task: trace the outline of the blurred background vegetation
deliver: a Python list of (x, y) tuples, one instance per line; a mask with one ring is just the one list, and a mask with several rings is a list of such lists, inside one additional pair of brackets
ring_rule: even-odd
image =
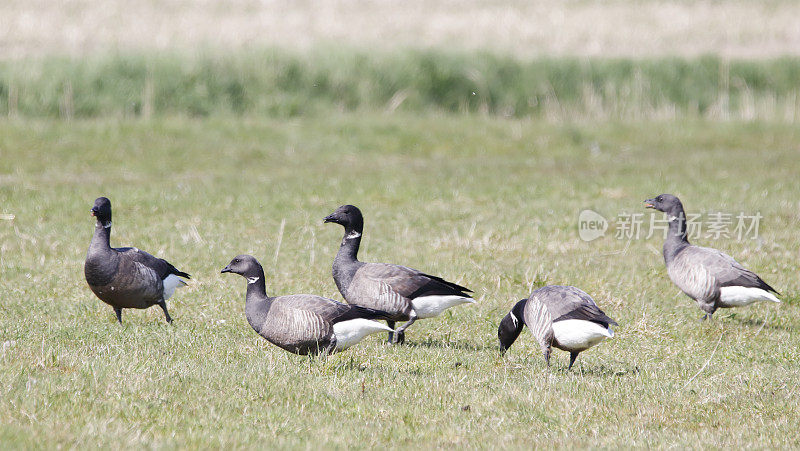
[(794, 121), (800, 119), (800, 58), (786, 57), (764, 61), (732, 60), (716, 56), (686, 58), (616, 59), (566, 57), (525, 60), (483, 52), (451, 53), (434, 50), (417, 50), (372, 54), (351, 50), (320, 50), (301, 53), (275, 49), (224, 54), (209, 52), (189, 57), (178, 53), (99, 56), (84, 58), (53, 58), (0, 63), (0, 114), (27, 117), (145, 117), (168, 114), (193, 116), (244, 115), (294, 116), (329, 110), (350, 111), (438, 111), (450, 113), (477, 113), (514, 117), (544, 117), (557, 120), (574, 119), (667, 119), (681, 117), (699, 117), (715, 119), (761, 119)]
[(77, 0), (55, 3), (44, 0), (7, 0), (0, 5), (0, 114), (5, 116), (63, 118), (242, 115), (286, 117), (330, 111), (477, 113), (505, 117), (570, 120), (706, 118), (716, 120), (771, 120), (795, 122), (800, 118), (800, 7), (793, 1), (645, 1), (614, 0), (606, 2), (465, 0), (460, 2), (411, 0), (401, 3), (364, 0), (326, 2), (241, 0), (167, 1)]

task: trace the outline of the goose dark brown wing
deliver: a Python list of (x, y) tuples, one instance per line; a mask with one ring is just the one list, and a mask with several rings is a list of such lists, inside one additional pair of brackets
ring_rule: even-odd
[(597, 323), (606, 327), (613, 325), (617, 325), (617, 323), (603, 312), (595, 305), (580, 305), (570, 312), (555, 319), (554, 321), (559, 321), (573, 319), (589, 321)]
[(731, 286), (754, 287), (777, 293), (777, 291), (761, 279), (758, 275), (744, 267), (729, 255), (716, 249), (704, 247), (692, 246), (683, 251), (688, 252), (693, 263), (702, 265), (706, 267), (710, 275), (714, 277), (720, 287)]
[(191, 278), (189, 274), (181, 271), (165, 260), (154, 256), (146, 252), (134, 247), (126, 247), (113, 249), (119, 253), (120, 258), (129, 260), (131, 262), (136, 262), (145, 266), (155, 272), (161, 280), (172, 274), (189, 279)]
[(314, 295), (292, 295), (279, 297), (281, 303), (294, 309), (299, 310), (312, 312), (331, 325), (340, 322), (358, 318), (369, 319), (386, 319), (388, 315), (384, 312), (378, 310), (352, 305), (340, 303), (334, 300)]
[(358, 268), (354, 275), (345, 295), (346, 300), (350, 303), (394, 314), (399, 319), (408, 314), (412, 307), (411, 300), (419, 297), (435, 295), (456, 295), (462, 297), (469, 297), (467, 288), (448, 282), (438, 277), (428, 275), (408, 267), (381, 263), (366, 263)]
[(381, 263), (367, 263), (357, 270), (356, 275), (361, 280), (384, 284), (390, 287), (392, 291), (408, 299), (414, 299), (418, 297), (434, 295), (454, 295), (468, 297), (471, 290), (459, 285), (445, 280), (439, 277), (430, 275), (408, 267)]
[(680, 252), (667, 266), (669, 277), (681, 290), (695, 300), (708, 301), (715, 299), (721, 287), (731, 286), (754, 287), (778, 293), (754, 273), (745, 268), (728, 255), (715, 249), (695, 246), (689, 246)]
[(607, 327), (610, 325), (616, 325), (617, 323), (603, 312), (599, 308), (593, 299), (585, 292), (575, 287), (567, 286), (547, 286), (533, 292), (531, 296), (535, 296), (545, 304), (553, 318), (553, 322), (573, 319), (589, 321), (597, 323)]

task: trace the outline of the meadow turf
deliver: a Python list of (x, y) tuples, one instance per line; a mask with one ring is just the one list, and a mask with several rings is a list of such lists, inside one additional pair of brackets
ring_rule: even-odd
[[(799, 447), (800, 315), (798, 294), (800, 129), (791, 124), (701, 121), (561, 123), (467, 115), (352, 113), (280, 119), (160, 117), (156, 120), (3, 120), (0, 125), (0, 441), (6, 447), (286, 447), (381, 448), (580, 446), (585, 447)], [(218, 273), (236, 253), (252, 253), (264, 263), (269, 294), (312, 293), (340, 299), (329, 270), (341, 237), (341, 227), (322, 224), (322, 218), (344, 202), (360, 206), (366, 217), (361, 259), (407, 264), (473, 288), (478, 304), (453, 308), (438, 318), (421, 321), (408, 330), (406, 346), (388, 347), (380, 335), (327, 359), (292, 356), (254, 334), (244, 318), (244, 279)], [(783, 303), (720, 311), (711, 322), (699, 323), (701, 312), (669, 282), (660, 253), (661, 239), (617, 240), (613, 234), (587, 244), (578, 238), (577, 213), (589, 207), (609, 217), (642, 211), (642, 200), (663, 192), (679, 194), (688, 210), (762, 213), (758, 240), (697, 240), (729, 252), (783, 293)], [(88, 210), (99, 195), (109, 196), (115, 209), (112, 245), (133, 245), (167, 259), (194, 277), (192, 283), (167, 302), (175, 323), (167, 325), (159, 308), (125, 311), (121, 327), (110, 309), (90, 292), (83, 277), (83, 262), (94, 224)], [(501, 359), (495, 329), (514, 302), (543, 284), (571, 284), (586, 290), (619, 325), (614, 338), (582, 354), (572, 371), (566, 371), (567, 354), (556, 350), (549, 371), (528, 331)]]

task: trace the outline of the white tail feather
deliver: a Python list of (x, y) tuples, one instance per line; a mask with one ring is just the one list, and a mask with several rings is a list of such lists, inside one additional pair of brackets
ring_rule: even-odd
[(174, 293), (175, 289), (188, 285), (182, 278), (173, 274), (169, 274), (163, 281), (163, 285), (164, 289), (163, 294), (163, 299), (166, 300), (170, 298)]
[(437, 316), (447, 309), (461, 304), (477, 302), (472, 298), (454, 295), (448, 296), (425, 296), (416, 298), (411, 301), (418, 318), (423, 319)]
[(754, 287), (730, 286), (720, 287), (720, 300), (723, 307), (736, 307), (749, 305), (755, 302), (762, 301), (769, 301), (778, 303), (782, 302), (778, 298), (771, 293), (763, 289)]
[(570, 351), (581, 351), (589, 348), (599, 343), (605, 339), (613, 337), (614, 333), (611, 327), (606, 328), (599, 324), (590, 321), (573, 319), (554, 322), (552, 326), (555, 340), (559, 349)]
[(363, 340), (366, 336), (383, 331), (393, 332), (393, 329), (382, 323), (376, 321), (360, 318), (356, 319), (340, 322), (333, 325), (333, 332), (336, 339), (336, 349), (337, 351), (346, 349)]

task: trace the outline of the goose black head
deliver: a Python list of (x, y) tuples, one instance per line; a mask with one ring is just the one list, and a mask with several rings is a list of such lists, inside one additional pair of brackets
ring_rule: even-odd
[(681, 201), (676, 196), (669, 194), (663, 194), (651, 199), (644, 201), (645, 207), (655, 209), (663, 212), (667, 214), (671, 217), (681, 217), (684, 211)]
[(509, 347), (513, 344), (520, 334), (524, 325), (523, 318), (524, 308), (528, 299), (524, 299), (519, 301), (509, 313), (502, 319), (498, 328), (498, 337), (500, 345), (500, 351), (503, 355)]
[(238, 255), (232, 259), (230, 263), (226, 267), (221, 270), (221, 273), (233, 273), (238, 274), (248, 279), (251, 284), (258, 279), (263, 277), (263, 269), (261, 265), (254, 256), (246, 255)]
[(342, 225), (347, 232), (357, 232), (359, 237), (363, 229), (363, 217), (360, 210), (356, 207), (352, 205), (343, 205), (338, 208), (332, 213), (324, 218), (324, 223), (336, 223)]
[(90, 210), (90, 212), (97, 220), (100, 223), (105, 227), (110, 226), (112, 217), (111, 203), (109, 199), (105, 197), (100, 197), (95, 200), (93, 207)]

